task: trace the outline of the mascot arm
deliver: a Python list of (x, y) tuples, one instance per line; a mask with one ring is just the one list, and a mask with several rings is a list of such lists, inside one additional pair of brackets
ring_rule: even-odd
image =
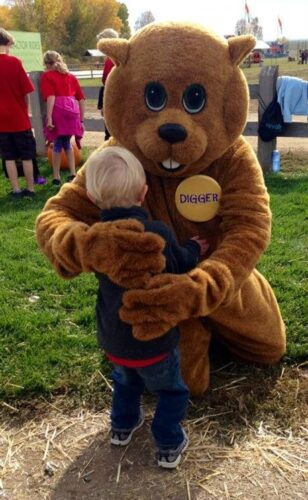
[(200, 263), (199, 267), (204, 271), (209, 274), (224, 292), (219, 303), (229, 303), (233, 300), (234, 294), (238, 291), (255, 267), (262, 254), (266, 249), (270, 241), (271, 233), (271, 214), (269, 206), (269, 197), (264, 182), (263, 173), (256, 157), (249, 145), (241, 138), (240, 146), (222, 158), (220, 170), (224, 164), (224, 175), (217, 181), (221, 184), (223, 194), (219, 214), (221, 218), (220, 230), (222, 234), (220, 242), (216, 250), (211, 254), (210, 258)]
[(206, 316), (221, 305), (225, 305), (231, 302), (235, 294), (252, 271), (270, 239), (271, 219), (268, 195), (264, 183), (262, 171), (253, 152), (243, 139), (239, 148), (234, 148), (217, 163), (218, 173), (217, 177), (222, 189), (223, 194), (220, 212), (222, 237), (217, 249), (208, 259), (200, 263), (198, 267), (188, 274), (180, 275), (167, 274), (153, 277), (148, 283), (146, 290), (134, 290), (126, 292), (123, 299), (123, 307), (120, 314), (123, 320), (133, 325), (133, 332), (136, 338), (147, 340), (162, 335), (181, 321), (194, 317)]
[(156, 235), (144, 232), (144, 226), (134, 219), (111, 222), (99, 222), (99, 209), (88, 199), (84, 185), (84, 169), (82, 169), (73, 183), (64, 185), (58, 195), (48, 200), (43, 211), (38, 217), (36, 223), (36, 234), (39, 245), (58, 273), (65, 278), (71, 278), (83, 272), (90, 272), (95, 271), (106, 274), (116, 283), (127, 288), (144, 286), (151, 275), (161, 271), (165, 265), (165, 259), (161, 253), (165, 243), (163, 239)]

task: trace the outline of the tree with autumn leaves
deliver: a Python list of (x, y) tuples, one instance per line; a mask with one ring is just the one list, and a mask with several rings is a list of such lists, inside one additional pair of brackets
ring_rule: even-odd
[(6, 5), (0, 7), (0, 25), (6, 29), (20, 31), (35, 31), (41, 33), (43, 50), (55, 50), (72, 57), (79, 57), (89, 48), (96, 46), (96, 34), (100, 32), (105, 28), (112, 28), (118, 31), (122, 37), (128, 38), (131, 34), (128, 22), (128, 11), (126, 5), (115, 0), (9, 0)]

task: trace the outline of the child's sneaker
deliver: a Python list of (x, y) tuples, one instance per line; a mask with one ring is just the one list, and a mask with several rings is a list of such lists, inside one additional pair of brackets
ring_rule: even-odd
[(21, 191), (11, 191), (9, 194), (9, 196), (13, 199), (19, 199), (23, 198), (23, 192)]
[(142, 427), (144, 423), (145, 419), (144, 411), (141, 408), (140, 412), (140, 416), (139, 419), (137, 423), (133, 428), (129, 430), (125, 430), (121, 431), (111, 430), (111, 436), (110, 443), (117, 446), (125, 446), (129, 444), (135, 431), (136, 431)]
[(181, 460), (182, 454), (187, 448), (189, 443), (189, 439), (184, 429), (183, 430), (183, 440), (181, 444), (175, 449), (162, 450), (158, 450), (157, 455), (158, 466), (165, 468), (171, 469), (177, 467)]
[(29, 189), (24, 189), (22, 192), (22, 196), (24, 197), (33, 198), (35, 195), (34, 191), (28, 190)]
[(34, 179), (34, 183), (38, 185), (45, 185), (47, 183), (47, 179), (44, 177), (36, 177), (38, 178)]

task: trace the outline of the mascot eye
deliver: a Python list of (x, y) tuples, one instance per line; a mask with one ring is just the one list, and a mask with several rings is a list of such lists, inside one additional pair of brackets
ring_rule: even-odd
[(167, 96), (166, 92), (164, 88), (160, 83), (153, 82), (146, 85), (145, 92), (145, 101), (147, 106), (150, 110), (158, 112), (162, 110), (166, 106), (167, 100)]
[(193, 84), (186, 88), (183, 94), (183, 104), (184, 108), (188, 113), (193, 114), (200, 112), (204, 108), (206, 101), (206, 94), (205, 90), (202, 85), (197, 84)]

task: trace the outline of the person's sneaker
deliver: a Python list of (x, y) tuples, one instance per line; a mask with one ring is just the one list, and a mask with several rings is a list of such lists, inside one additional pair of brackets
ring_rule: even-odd
[(35, 195), (34, 191), (28, 190), (29, 189), (24, 189), (22, 192), (22, 196), (25, 197), (33, 198)]
[(40, 185), (45, 185), (47, 183), (47, 179), (44, 177), (38, 177), (34, 180), (35, 184)]
[(67, 177), (67, 182), (72, 182), (76, 177), (76, 175), (71, 175)]
[(110, 443), (117, 446), (125, 446), (129, 444), (135, 431), (136, 431), (142, 427), (144, 423), (145, 419), (144, 411), (141, 408), (140, 412), (140, 416), (139, 419), (137, 423), (133, 428), (129, 430), (125, 430), (121, 431), (111, 430), (111, 436)]
[(53, 179), (52, 181), (52, 185), (55, 186), (59, 186), (61, 185), (61, 181), (58, 179)]
[(175, 468), (180, 463), (182, 455), (187, 448), (189, 443), (189, 439), (184, 429), (183, 430), (183, 434), (184, 434), (182, 443), (175, 449), (162, 450), (158, 450), (157, 455), (156, 454), (158, 466), (169, 469)]
[(13, 199), (19, 199), (23, 198), (23, 192), (21, 191), (11, 191), (9, 194), (9, 196)]

